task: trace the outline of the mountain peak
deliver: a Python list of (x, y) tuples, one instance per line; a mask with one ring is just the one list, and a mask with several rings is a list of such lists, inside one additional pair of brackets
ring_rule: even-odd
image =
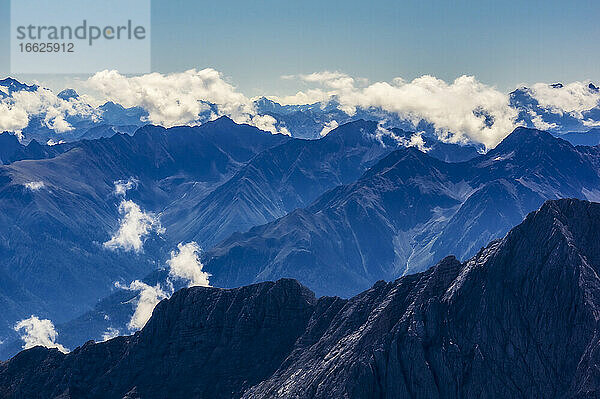
[(541, 146), (546, 146), (558, 143), (563, 143), (568, 144), (565, 140), (558, 139), (547, 132), (536, 129), (521, 127), (517, 127), (494, 149), (489, 153), (498, 152), (509, 152), (515, 150), (523, 150), (529, 152)]
[(24, 91), (36, 91), (39, 87), (36, 85), (28, 85), (20, 82), (13, 78), (10, 77), (0, 80), (0, 85), (8, 89), (8, 93), (10, 96), (13, 92)]
[(56, 96), (66, 101), (70, 100), (71, 99), (77, 99), (79, 98), (79, 94), (73, 89), (67, 89), (63, 90)]
[(537, 210), (528, 215), (524, 223), (529, 219), (548, 220), (558, 220), (565, 225), (576, 225), (577, 229), (581, 229), (585, 230), (592, 225), (598, 225), (600, 221), (599, 204), (587, 201), (571, 198), (566, 199), (548, 200)]
[(223, 115), (212, 121), (206, 123), (215, 125), (216, 126), (230, 127), (231, 126), (236, 125), (235, 121), (234, 121), (229, 117), (225, 115)]

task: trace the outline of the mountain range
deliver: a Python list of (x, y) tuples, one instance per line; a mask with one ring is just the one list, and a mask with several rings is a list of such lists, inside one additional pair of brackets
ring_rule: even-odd
[[(0, 290), (2, 306), (0, 358), (8, 358), (20, 348), (20, 340), (13, 327), (17, 321), (33, 314), (53, 320), (65, 345), (72, 348), (92, 338), (99, 339), (108, 328), (126, 332), (138, 293), (114, 287), (115, 282), (125, 285), (138, 278), (153, 285), (166, 282), (165, 262), (179, 243), (196, 242), (201, 246), (205, 270), (212, 274), (210, 282), (217, 287), (233, 287), (286, 277), (296, 278), (318, 294), (351, 297), (377, 281), (423, 271), (451, 252), (464, 261), (490, 240), (501, 237), (547, 199), (572, 197), (598, 200), (600, 158), (598, 147), (576, 147), (543, 131), (520, 128), (511, 134), (495, 149), (481, 156), (471, 147), (424, 141), (424, 152), (405, 146), (412, 133), (397, 129), (384, 129), (378, 122), (356, 121), (339, 127), (317, 141), (270, 134), (223, 118), (200, 126), (168, 129), (147, 125), (135, 133), (40, 148), (58, 153), (36, 158), (30, 155), (0, 168), (1, 183), (0, 271), (4, 280)], [(108, 250), (104, 245), (123, 221), (118, 206), (126, 199), (159, 219), (164, 232), (147, 236), (140, 251)], [(124, 196), (115, 193), (115, 182), (131, 180), (132, 188)]]
[[(126, 282), (143, 277), (164, 265), (170, 251), (180, 243), (194, 240), (206, 249), (233, 233), (275, 220), (293, 209), (309, 204), (322, 193), (339, 185), (353, 181), (382, 158), (401, 145), (394, 138), (376, 136), (379, 126), (376, 122), (359, 121), (343, 126), (321, 140), (302, 140), (267, 133), (246, 125), (237, 125), (225, 117), (198, 127), (183, 127), (168, 129), (151, 126), (140, 128), (134, 135), (118, 134), (108, 138), (41, 147), (34, 140), (27, 146), (18, 144), (13, 136), (6, 136), (23, 155), (0, 169), (0, 175), (6, 176), (0, 192), (2, 226), (1, 267), (6, 283), (0, 289), (0, 297), (6, 310), (1, 317), (0, 337), (6, 344), (0, 346), (0, 355), (8, 356), (14, 346), (7, 343), (18, 337), (11, 327), (20, 319), (35, 313), (50, 318), (60, 325), (93, 307), (96, 302), (115, 291), (114, 281)], [(119, 226), (119, 203), (125, 199), (115, 193), (115, 181), (135, 181), (135, 188), (127, 192), (127, 197), (145, 211), (158, 215), (165, 232), (148, 238), (142, 251), (109, 251), (102, 245)], [(431, 143), (430, 152), (441, 157), (470, 158), (476, 154), (472, 147)], [(82, 340), (103, 333), (96, 328), (107, 323), (104, 312), (93, 311), (102, 321), (79, 331), (70, 343), (77, 344)], [(124, 320), (131, 310), (128, 304), (124, 315), (109, 311), (113, 320)], [(42, 148), (43, 157), (26, 150), (31, 147)], [(400, 137), (412, 134), (396, 129), (392, 133)], [(117, 290), (114, 298), (130, 295), (134, 294)]]
[[(6, 340), (6, 334), (13, 334), (14, 322), (31, 314), (51, 316), (57, 322), (66, 321), (89, 309), (100, 299), (114, 290), (114, 281), (128, 281), (146, 275), (163, 263), (170, 250), (161, 235), (149, 235), (143, 251), (109, 250), (104, 245), (119, 228), (124, 216), (118, 209), (126, 198), (116, 192), (115, 182), (131, 180), (137, 188), (128, 193), (127, 199), (148, 215), (158, 213), (174, 198), (204, 196), (208, 189), (225, 181), (257, 154), (289, 139), (284, 136), (271, 135), (249, 126), (223, 125), (221, 120), (200, 127), (166, 129), (150, 126), (138, 130), (134, 136), (122, 135), (91, 141), (81, 141), (67, 151), (52, 158), (22, 160), (0, 167), (0, 305), (4, 311), (0, 314), (0, 340)], [(49, 151), (63, 146), (45, 147)]]
[(150, 320), (139, 333), (101, 343), (89, 342), (66, 355), (55, 349), (31, 348), (0, 364), (0, 396), (8, 398), (102, 398), (109, 397), (130, 398), (199, 397), (222, 398), (365, 398), (377, 397), (458, 398), (504, 397), (596, 398), (600, 389), (598, 367), (598, 308), (600, 304), (600, 204), (569, 199), (547, 202), (501, 239), (493, 241), (464, 263), (451, 256), (426, 271), (409, 275), (391, 282), (379, 281), (367, 290), (351, 298), (318, 297), (295, 280), (286, 279), (232, 289), (197, 287), (183, 289), (157, 305)]
[[(287, 128), (293, 137), (268, 133), (247, 125), (238, 125), (226, 116), (213, 120), (219, 109), (209, 103), (210, 114), (201, 115), (200, 126), (165, 128), (147, 124), (148, 112), (108, 102), (97, 108), (86, 105), (86, 112), (66, 116), (73, 129), (59, 134), (48, 127), (47, 114), (31, 115), (29, 126), (17, 135), (0, 133), (0, 307), (0, 360), (14, 355), (23, 345), (14, 327), (18, 321), (33, 315), (53, 320), (64, 345), (71, 349), (90, 339), (99, 339), (108, 330), (126, 332), (140, 293), (125, 289), (134, 279), (165, 287), (172, 283), (166, 264), (178, 244), (195, 244), (202, 248), (201, 259), (214, 287), (231, 288), (281, 278), (295, 278), (318, 295), (352, 297), (381, 279), (390, 280), (426, 270), (448, 254), (454, 254), (460, 262), (469, 258), (490, 241), (500, 238), (548, 199), (575, 198), (598, 201), (600, 197), (600, 152), (593, 129), (586, 133), (580, 119), (571, 114), (560, 115), (538, 102), (528, 88), (520, 88), (509, 95), (522, 123), (530, 127), (546, 120), (550, 132), (518, 127), (495, 148), (486, 152), (480, 144), (442, 142), (425, 120), (415, 124), (378, 108), (359, 109), (351, 116), (341, 111), (336, 99), (309, 105), (282, 105), (262, 97), (254, 102), (257, 114), (273, 116), (278, 126)], [(41, 88), (11, 79), (0, 80), (0, 94), (7, 103), (18, 93), (33, 93)], [(75, 90), (61, 91), (57, 97), (70, 103), (81, 99)], [(596, 110), (585, 111), (584, 120), (593, 126)], [(175, 282), (173, 290), (186, 286)], [(591, 84), (586, 90), (598, 90)]]
[(391, 153), (362, 175), (356, 182), (334, 188), (318, 198), (309, 206), (296, 210), (277, 220), (251, 229), (247, 233), (234, 234), (205, 253), (206, 269), (213, 274), (213, 282), (219, 287), (232, 287), (284, 277), (297, 278), (320, 295), (353, 296), (379, 279), (389, 279), (424, 270), (450, 252), (463, 260), (472, 256), (489, 241), (503, 236), (528, 213), (538, 208), (545, 200), (563, 198), (600, 199), (600, 170), (598, 166), (600, 151), (599, 147), (576, 147), (545, 132), (519, 127), (493, 150), (484, 155), (459, 163), (443, 162), (413, 148), (402, 148)]

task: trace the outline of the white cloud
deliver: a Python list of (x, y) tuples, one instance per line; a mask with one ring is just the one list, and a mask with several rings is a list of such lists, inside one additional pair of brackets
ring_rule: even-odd
[(600, 126), (600, 121), (586, 120), (582, 120), (583, 124), (587, 127), (596, 127)]
[[(43, 124), (59, 133), (68, 131), (73, 128), (68, 122), (70, 115), (87, 115), (96, 121), (100, 111), (93, 107), (110, 100), (128, 107), (139, 106), (149, 112), (148, 121), (168, 127), (179, 125), (196, 125), (223, 115), (229, 116), (237, 123), (246, 123), (273, 133), (290, 134), (288, 130), (269, 115), (258, 115), (252, 100), (241, 93), (216, 70), (208, 68), (201, 70), (192, 69), (181, 73), (165, 74), (154, 73), (138, 76), (126, 76), (114, 71), (101, 71), (84, 82), (85, 86), (99, 94), (94, 98), (83, 95), (76, 99), (62, 100), (47, 89), (40, 88), (33, 92), (22, 91), (0, 100), (0, 131), (10, 131), (19, 134), (27, 126), (31, 115), (41, 115)], [(389, 82), (372, 82), (337, 71), (323, 71), (301, 75), (283, 75), (283, 79), (300, 81), (303, 87), (293, 95), (280, 97), (266, 96), (283, 104), (301, 104), (324, 103), (335, 99), (339, 104), (339, 110), (353, 116), (358, 109), (379, 108), (417, 125), (421, 120), (430, 123), (439, 137), (448, 142), (477, 142), (491, 149), (517, 126), (517, 110), (510, 106), (508, 95), (469, 76), (462, 76), (450, 83), (426, 74), (409, 82), (397, 77)], [(573, 82), (558, 88), (542, 83), (533, 84), (528, 92), (539, 102), (542, 109), (561, 114), (567, 113), (579, 119), (586, 126), (597, 126), (600, 121), (583, 120), (583, 112), (598, 106), (600, 102), (600, 92), (590, 89), (589, 82)], [(552, 124), (545, 122), (541, 116), (532, 116), (532, 121), (537, 128), (552, 128)], [(329, 132), (331, 126), (323, 126), (322, 134)]]
[(105, 247), (112, 250), (122, 249), (126, 251), (130, 251), (141, 252), (145, 238), (151, 233), (163, 234), (165, 230), (161, 225), (158, 217), (152, 213), (143, 212), (137, 204), (129, 200), (123, 200), (120, 204), (119, 211), (122, 216), (119, 229), (110, 240), (104, 243)]
[(323, 71), (321, 72), (317, 72), (306, 75), (299, 75), (300, 79), (305, 80), (303, 81), (314, 83), (318, 83), (330, 88), (338, 90), (353, 90), (355, 86), (355, 79), (346, 74), (337, 71), (333, 72), (327, 71)]
[(408, 141), (405, 146), (408, 147), (415, 147), (421, 151), (423, 152), (427, 152), (431, 149), (426, 147), (424, 140), (422, 136), (423, 132), (417, 132), (413, 133)]
[(188, 287), (197, 286), (210, 286), (209, 281), (210, 274), (203, 271), (203, 265), (200, 260), (199, 257), (200, 248), (196, 242), (191, 242), (184, 245), (182, 243), (178, 244), (177, 250), (171, 252), (171, 257), (167, 262), (170, 268), (170, 276), (183, 279), (189, 281)]
[(217, 108), (218, 115), (213, 115), (213, 119), (219, 116), (225, 115), (231, 118), (237, 123), (248, 123), (274, 133), (281, 133), (274, 125), (274, 119), (258, 117), (254, 105), (250, 99), (238, 92), (234, 86), (226, 82), (219, 71), (209, 68), (198, 71), (194, 69), (182, 73), (164, 74), (154, 73), (132, 77), (127, 77), (115, 71), (105, 70), (94, 75), (88, 81), (89, 86), (103, 95), (106, 100), (111, 100), (127, 107), (138, 106), (143, 107), (149, 114), (149, 121), (153, 123), (168, 127), (179, 125), (190, 125), (197, 124), (199, 114), (210, 111), (209, 103), (214, 104)]
[(6, 102), (0, 102), (0, 131), (2, 132), (6, 131), (15, 132), (19, 132), (26, 127), (27, 127), (29, 119), (27, 111), (21, 108), (12, 106)]
[(56, 331), (52, 322), (46, 319), (40, 319), (37, 317), (32, 315), (30, 318), (22, 320), (14, 326), (14, 330), (18, 332), (23, 331), (21, 337), (24, 343), (23, 349), (28, 349), (37, 346), (43, 346), (47, 348), (56, 348), (64, 353), (68, 353), (67, 349), (56, 341), (58, 333)]
[(120, 331), (118, 329), (111, 327), (110, 327), (103, 333), (102, 338), (102, 342), (112, 339), (120, 335)]
[[(443, 141), (458, 142), (473, 141), (483, 143), (487, 148), (492, 148), (514, 129), (517, 112), (509, 106), (508, 96), (477, 81), (472, 77), (462, 76), (450, 84), (431, 76), (424, 76), (408, 82), (397, 80), (392, 84), (384, 83), (375, 83), (362, 90), (354, 91), (340, 96), (340, 103), (348, 109), (355, 107), (379, 107), (411, 121), (416, 125), (420, 120), (425, 120), (433, 124), (437, 134)], [(494, 121), (493, 126), (487, 126), (484, 117), (478, 114), (479, 109), (485, 111)]]
[(421, 152), (427, 152), (431, 149), (426, 147), (424, 140), (422, 136), (423, 132), (417, 132), (413, 133), (409, 139), (402, 136), (399, 136), (391, 130), (387, 129), (380, 123), (377, 128), (373, 134), (373, 137), (378, 141), (385, 147), (384, 137), (388, 137), (395, 141), (399, 145), (405, 147), (414, 147), (418, 148)]
[(127, 192), (128, 191), (132, 189), (136, 189), (139, 183), (138, 179), (132, 178), (127, 179), (129, 180), (118, 180), (114, 182), (115, 189), (114, 193), (118, 196), (125, 196)]
[(322, 130), (321, 129), (320, 136), (323, 137), (324, 137), (339, 126), (339, 124), (336, 120), (332, 120), (332, 121), (326, 123)]
[(329, 92), (319, 89), (311, 89), (303, 91), (299, 91), (295, 94), (291, 95), (278, 97), (279, 96), (269, 96), (268, 98), (279, 103), (283, 105), (308, 104), (312, 104), (322, 102), (326, 102), (331, 99), (331, 97), (335, 95), (334, 91)]
[(136, 300), (136, 308), (132, 317), (127, 327), (132, 331), (137, 331), (144, 327), (151, 316), (154, 308), (161, 300), (168, 298), (169, 295), (164, 291), (162, 289), (158, 283), (156, 286), (151, 286), (138, 280), (134, 280), (129, 286), (123, 286), (119, 284), (115, 284), (118, 288), (140, 292)]
[(559, 87), (554, 87), (545, 83), (537, 83), (531, 86), (529, 90), (532, 97), (536, 99), (541, 106), (559, 114), (568, 113), (579, 119), (583, 119), (582, 112), (597, 107), (600, 103), (600, 91), (590, 90), (589, 86), (590, 82), (573, 82)]
[(28, 189), (32, 191), (38, 191), (45, 187), (45, 186), (44, 182), (40, 181), (34, 181), (26, 183), (23, 185)]
[[(367, 85), (362, 79), (354, 79), (342, 73), (326, 71), (298, 77), (304, 81), (321, 85), (323, 89), (313, 89), (309, 97), (304, 91), (295, 96), (297, 100), (305, 98), (324, 100), (335, 98), (340, 104), (339, 109), (353, 116), (358, 108), (366, 109), (376, 107), (395, 114), (411, 122), (416, 126), (422, 119), (433, 125), (437, 134), (442, 140), (450, 142), (466, 142), (471, 141), (482, 143), (489, 148), (494, 147), (516, 127), (517, 111), (510, 107), (508, 95), (477, 81), (473, 76), (462, 76), (449, 84), (433, 76), (425, 75), (408, 82), (396, 77), (392, 82), (377, 82)], [(294, 96), (280, 99), (284, 102), (292, 100)], [(493, 120), (493, 124), (489, 125), (489, 120)]]
[[(199, 286), (210, 287), (209, 280), (210, 274), (203, 271), (203, 265), (199, 258), (200, 249), (197, 243), (192, 242), (185, 244), (179, 243), (177, 249), (171, 252), (170, 259), (166, 261), (169, 268), (169, 276), (166, 282), (166, 289), (159, 284), (152, 286), (138, 280), (133, 281), (129, 286), (124, 286), (117, 282), (115, 285), (117, 288), (140, 292), (135, 301), (135, 310), (128, 324), (128, 328), (132, 331), (141, 330), (150, 318), (154, 308), (161, 300), (170, 298), (174, 291), (174, 287), (170, 278), (179, 278), (188, 281), (188, 287)], [(118, 335), (120, 331), (108, 328), (110, 329), (103, 335), (103, 339)]]
[(256, 127), (261, 130), (274, 133), (283, 134), (291, 137), (291, 133), (287, 128), (283, 127), (278, 128), (276, 125), (277, 121), (275, 118), (269, 115), (255, 115), (251, 117), (250, 122), (244, 122)]
[(531, 120), (535, 128), (541, 130), (549, 130), (558, 128), (558, 125), (555, 123), (549, 123), (543, 120), (542, 116), (538, 114), (535, 111), (532, 110), (528, 111), (528, 112), (531, 118)]
[(49, 139), (46, 144), (46, 145), (51, 146), (59, 145), (60, 144), (64, 144), (65, 142), (64, 140), (60, 140), (56, 141), (52, 139)]
[(64, 100), (55, 95), (52, 91), (44, 88), (39, 88), (34, 91), (21, 91), (13, 92), (11, 97), (4, 98), (0, 103), (0, 131), (20, 132), (28, 125), (30, 117), (34, 115), (41, 116), (43, 125), (58, 133), (63, 133), (74, 129), (66, 120), (67, 117), (77, 115), (95, 118), (98, 111), (85, 102), (81, 99), (76, 99)]

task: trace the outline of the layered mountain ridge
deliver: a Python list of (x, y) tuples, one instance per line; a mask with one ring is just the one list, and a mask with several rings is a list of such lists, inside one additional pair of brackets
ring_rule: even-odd
[[(340, 184), (351, 182), (380, 159), (402, 145), (390, 137), (375, 137), (379, 123), (359, 121), (340, 127), (321, 140), (303, 140), (267, 133), (247, 125), (239, 125), (224, 117), (197, 127), (179, 127), (168, 129), (149, 125), (138, 129), (134, 135), (118, 134), (111, 137), (43, 147), (39, 157), (28, 154), (1, 167), (0, 201), (2, 205), (0, 235), (0, 271), (4, 283), (0, 288), (0, 300), (5, 310), (0, 318), (0, 358), (6, 358), (20, 346), (13, 341), (18, 338), (13, 328), (16, 322), (33, 314), (51, 319), (59, 326), (93, 308), (98, 301), (115, 291), (114, 281), (126, 284), (135, 279), (141, 279), (164, 266), (170, 252), (180, 243), (195, 241), (205, 250), (232, 233), (271, 221), (298, 207), (305, 206), (324, 192)], [(119, 205), (125, 199), (138, 205), (143, 212), (153, 212), (166, 230), (163, 234), (145, 237), (144, 249), (137, 252), (111, 251), (103, 246), (117, 230), (120, 222)], [(68, 345), (72, 347), (103, 332), (87, 326)], [(131, 189), (117, 196), (114, 185), (116, 181), (129, 182)], [(0, 139), (7, 138), (21, 150), (36, 146), (35, 140), (27, 146), (17, 143), (15, 137), (3, 134)], [(460, 153), (461, 146), (447, 145), (437, 154)], [(132, 307), (126, 304), (124, 314), (111, 314), (113, 320), (125, 319)], [(100, 317), (98, 325), (106, 324), (103, 312)], [(395, 129), (397, 135), (410, 134)]]
[(598, 363), (598, 308), (600, 304), (600, 204), (570, 199), (547, 202), (501, 239), (492, 242), (464, 264), (449, 256), (429, 270), (386, 283), (382, 281), (351, 299), (324, 297), (318, 299), (307, 289), (292, 279), (269, 282), (229, 290), (198, 287), (180, 290), (155, 308), (152, 318), (139, 333), (97, 344), (90, 342), (67, 355), (37, 346), (0, 365), (0, 394), (4, 397), (29, 397), (98, 398), (102, 397), (323, 398), (417, 397), (430, 398), (521, 397), (597, 397), (600, 386)]
[[(101, 165), (122, 147), (135, 156), (123, 156), (124, 163), (110, 164), (111, 175), (94, 181), (102, 187), (94, 188), (92, 199), (102, 204), (98, 222), (87, 211), (78, 225), (89, 226), (86, 242), (62, 240), (82, 247), (86, 252), (83, 265), (98, 265), (91, 275), (106, 274), (93, 290), (84, 289), (90, 300), (75, 302), (88, 308), (65, 313), (62, 305), (56, 304), (60, 314), (38, 305), (7, 306), (5, 336), (1, 336), (0, 359), (13, 355), (23, 345), (11, 326), (34, 313), (54, 321), (66, 347), (73, 348), (90, 339), (98, 339), (108, 330), (127, 331), (138, 293), (114, 288), (114, 280), (126, 284), (135, 279), (166, 286), (166, 261), (177, 244), (195, 240), (203, 249), (204, 269), (210, 273), (212, 285), (229, 288), (282, 278), (296, 278), (319, 295), (351, 297), (381, 279), (389, 280), (426, 269), (451, 252), (464, 261), (492, 240), (501, 237), (547, 199), (562, 198), (598, 199), (600, 152), (598, 147), (575, 147), (542, 131), (518, 128), (493, 151), (465, 162), (447, 163), (412, 148), (404, 148), (374, 139), (380, 125), (374, 122), (359, 121), (344, 125), (320, 140), (301, 140), (275, 136), (222, 119), (202, 127), (165, 130), (154, 127), (143, 128), (132, 140), (139, 143), (131, 147), (129, 135), (85, 143), (80, 159), (88, 159), (84, 151), (93, 151), (101, 143), (112, 143), (106, 156), (93, 154), (91, 165)], [(113, 253), (101, 247), (118, 223), (117, 202), (112, 181), (136, 176), (137, 186), (127, 196), (144, 210), (156, 212), (167, 232), (149, 238), (140, 254)], [(95, 174), (83, 164), (74, 173), (61, 162), (45, 160), (58, 175), (71, 176), (68, 181), (53, 183), (84, 199), (90, 196), (76, 182)], [(55, 281), (61, 282), (83, 268), (75, 266), (82, 257), (66, 258), (51, 240), (51, 250), (39, 264), (43, 265), (57, 261)], [(28, 290), (15, 291), (21, 277), (6, 273), (8, 304), (17, 291), (24, 298)], [(267, 140), (267, 149), (246, 149), (243, 139), (257, 134)], [(126, 274), (118, 268), (104, 267), (113, 260), (131, 265)], [(162, 141), (169, 139), (185, 152), (181, 156)], [(45, 198), (49, 191), (24, 190), (35, 198)], [(36, 295), (54, 300), (54, 293), (39, 291)], [(18, 184), (37, 180), (35, 173)], [(38, 267), (33, 280), (46, 269)], [(18, 162), (8, 167), (23, 169)], [(201, 140), (191, 146), (187, 140)], [(72, 217), (65, 220), (67, 230)]]
[(167, 244), (163, 236), (149, 235), (143, 252), (111, 251), (103, 246), (120, 227), (119, 203), (125, 198), (115, 193), (115, 182), (134, 179), (136, 188), (127, 194), (127, 198), (140, 206), (142, 211), (158, 213), (174, 198), (204, 196), (210, 189), (226, 180), (259, 152), (286, 141), (287, 137), (271, 135), (249, 126), (234, 125), (224, 121), (216, 121), (197, 128), (188, 127), (168, 129), (150, 126), (139, 129), (134, 136), (118, 135), (104, 139), (80, 142), (60, 155), (47, 159), (19, 161), (0, 167), (0, 273), (2, 280), (0, 287), (0, 303), (3, 311), (0, 315), (0, 338), (6, 341), (6, 334), (14, 334), (13, 323), (32, 314), (47, 315), (57, 322), (66, 321), (89, 309), (101, 298), (112, 293), (115, 281), (126, 281), (144, 276), (158, 267), (173, 247)]
[(250, 229), (247, 233), (233, 235), (206, 253), (206, 267), (213, 275), (217, 286), (231, 287), (283, 277), (297, 278), (320, 295), (354, 295), (380, 279), (393, 279), (399, 276), (424, 270), (450, 252), (463, 260), (472, 256), (489, 241), (503, 236), (529, 212), (538, 208), (545, 200), (571, 197), (592, 200), (600, 200), (599, 148), (578, 148), (545, 132), (519, 127), (496, 148), (484, 155), (462, 163), (448, 163), (437, 160), (413, 148), (400, 149), (393, 152), (370, 169), (354, 183), (338, 187), (322, 195), (309, 206), (295, 211), (273, 222)]

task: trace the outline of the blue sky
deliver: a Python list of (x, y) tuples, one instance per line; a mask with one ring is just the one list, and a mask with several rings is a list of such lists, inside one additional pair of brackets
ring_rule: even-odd
[[(474, 75), (481, 81), (507, 91), (522, 83), (586, 80), (600, 81), (600, 54), (597, 44), (600, 40), (600, 2), (596, 1), (396, 1), (227, 1), (211, 2), (186, 0), (178, 1), (154, 0), (152, 7), (152, 70), (165, 73), (197, 68), (212, 67), (222, 72), (243, 92), (249, 95), (266, 93), (278, 95), (288, 94), (298, 89), (298, 82), (282, 80), (279, 76), (327, 70), (337, 70), (373, 81), (388, 81), (398, 76), (408, 80), (427, 73), (449, 81), (463, 74)], [(8, 55), (9, 0), (0, 0), (0, 54)], [(3, 55), (0, 59), (0, 75), (9, 75), (9, 59)], [(59, 82), (56, 76), (23, 76), (22, 78)]]

